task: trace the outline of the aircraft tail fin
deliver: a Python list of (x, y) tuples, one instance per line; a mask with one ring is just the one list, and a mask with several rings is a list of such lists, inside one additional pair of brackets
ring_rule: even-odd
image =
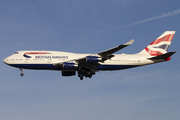
[(144, 49), (138, 54), (148, 54), (152, 56), (158, 56), (164, 54), (166, 54), (169, 47), (174, 36), (175, 32), (176, 31), (166, 31), (155, 40)]

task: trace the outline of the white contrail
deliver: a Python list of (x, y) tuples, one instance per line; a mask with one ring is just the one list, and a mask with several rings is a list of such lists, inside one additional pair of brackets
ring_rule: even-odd
[(171, 12), (164, 13), (161, 15), (154, 17), (153, 17), (140, 21), (130, 24), (118, 27), (111, 28), (109, 29), (100, 30), (97, 32), (110, 31), (108, 30), (113, 30), (121, 28), (124, 28), (130, 26), (139, 24), (150, 21), (161, 18), (166, 17), (172, 16), (173, 15), (180, 14), (180, 9), (176, 10), (175, 10)]

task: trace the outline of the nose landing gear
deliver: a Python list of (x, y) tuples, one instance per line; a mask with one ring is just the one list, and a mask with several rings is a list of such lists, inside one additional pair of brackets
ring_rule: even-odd
[(22, 68), (18, 68), (21, 70), (20, 76), (24, 76), (24, 74)]

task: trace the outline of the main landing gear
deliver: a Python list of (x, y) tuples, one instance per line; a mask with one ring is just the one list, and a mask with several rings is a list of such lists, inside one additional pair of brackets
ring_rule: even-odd
[(21, 70), (20, 76), (24, 76), (24, 74), (22, 68), (18, 68)]
[(84, 75), (87, 79), (87, 77), (91, 78), (93, 74), (94, 76), (95, 72), (88, 72), (78, 71), (78, 77), (80, 77), (80, 80), (83, 80)]

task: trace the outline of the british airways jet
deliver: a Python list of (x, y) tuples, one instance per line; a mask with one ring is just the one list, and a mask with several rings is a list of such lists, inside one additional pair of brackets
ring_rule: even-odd
[(130, 40), (130, 41), (126, 43), (110, 49), (94, 54), (79, 54), (67, 52), (53, 51), (18, 51), (14, 54), (4, 59), (4, 63), (13, 67), (19, 68), (21, 71), (20, 75), (22, 76), (24, 75), (22, 69), (46, 70), (55, 70), (62, 71), (62, 76), (71, 76), (76, 75), (76, 71), (81, 80), (83, 80), (83, 77), (87, 77), (91, 78), (97, 71), (106, 71), (119, 70), (147, 65), (161, 62), (168, 61), (172, 58), (171, 57), (176, 51), (171, 52), (167, 52), (172, 40), (175, 33), (175, 31), (166, 31), (154, 41), (146, 47), (141, 52), (134, 54), (113, 54), (116, 52), (127, 46), (131, 45), (132, 44), (134, 40)]

